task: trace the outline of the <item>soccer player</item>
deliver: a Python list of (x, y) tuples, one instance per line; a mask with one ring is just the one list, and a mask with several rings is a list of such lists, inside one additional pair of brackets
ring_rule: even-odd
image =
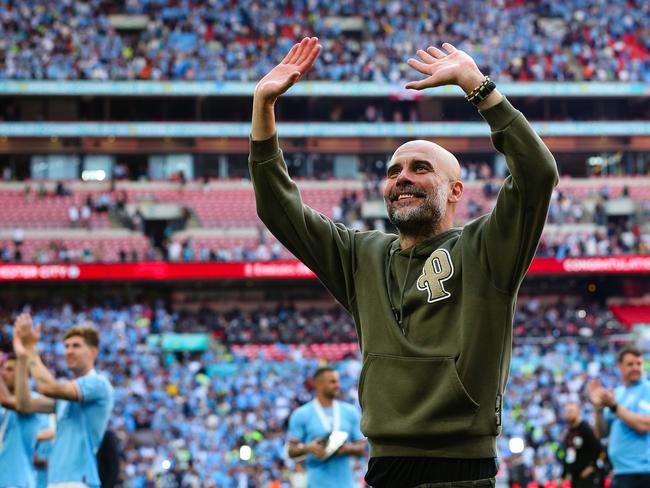
[(16, 366), (16, 360), (14, 356), (9, 356), (4, 359), (0, 367), (0, 488), (16, 487), (21, 488), (31, 488), (35, 483), (32, 464), (32, 458), (37, 440), (38, 428), (38, 420), (36, 414), (16, 412), (15, 386)]
[(589, 384), (589, 396), (596, 409), (596, 434), (603, 437), (609, 433), (608, 453), (615, 472), (612, 488), (646, 488), (650, 486), (650, 382), (643, 376), (643, 355), (639, 349), (631, 345), (622, 349), (618, 355), (618, 367), (624, 383), (613, 391), (605, 389), (597, 379)]
[[(14, 333), (14, 350), (17, 357), (16, 399), (18, 410), (32, 412), (57, 412), (57, 431), (48, 465), (48, 486), (52, 488), (62, 487), (100, 487), (100, 482), (97, 467), (96, 454), (106, 429), (113, 404), (113, 388), (104, 376), (97, 374), (94, 368), (99, 346), (99, 335), (95, 329), (84, 327), (74, 327), (66, 331), (64, 338), (66, 364), (71, 371), (74, 379), (61, 381), (55, 379), (42, 362), (37, 351), (37, 345), (40, 338), (40, 327), (34, 328), (29, 314), (22, 314), (17, 318)], [(37, 391), (46, 396), (34, 398), (28, 392), (28, 372), (35, 381)]]
[(296, 184), (290, 179), (277, 136), (274, 109), (275, 101), (310, 69), (322, 49), (316, 38), (306, 38), (292, 48), (282, 61), (259, 81), (254, 92), (249, 167), (255, 191), (258, 215), (280, 242), (309, 267), (356, 321), (363, 362), (358, 395), (362, 410), (361, 430), (367, 437), (372, 451), (366, 481), (373, 487), (409, 487), (441, 482), (471, 486), (494, 486), (496, 471), (496, 438), (501, 430), (503, 395), (508, 376), (512, 349), (512, 318), (519, 287), (534, 256), (544, 226), (553, 189), (559, 180), (554, 158), (522, 114), (505, 99), (468, 54), (447, 43), (416, 52), (419, 59), (407, 60), (410, 66), (427, 77), (407, 83), (406, 87), (419, 90), (446, 85), (458, 85), (490, 126), (494, 147), (505, 155), (511, 175), (504, 182), (493, 211), (459, 228), (453, 228), (455, 211), (464, 191), (459, 163), (452, 153), (431, 141), (413, 140), (398, 147), (388, 162), (384, 198), (389, 218), (399, 235), (377, 231), (361, 232), (336, 223), (303, 204)]
[(47, 488), (47, 470), (48, 462), (51, 452), (53, 441), (56, 434), (56, 417), (54, 413), (48, 414), (38, 414), (39, 426), (39, 431), (37, 437), (37, 442), (33, 460), (36, 474), (36, 488)]
[[(360, 415), (355, 407), (337, 399), (340, 393), (340, 381), (338, 372), (332, 368), (324, 367), (318, 369), (313, 376), (316, 398), (295, 410), (290, 417), (288, 436), (288, 455), (293, 458), (306, 456), (307, 484), (308, 488), (351, 488), (356, 486), (353, 476), (353, 470), (350, 456), (361, 456), (365, 453), (366, 443), (359, 429)], [(339, 442), (335, 451), (329, 454), (326, 450), (328, 442), (335, 442), (335, 438), (329, 439), (331, 434), (344, 433), (344, 439)]]

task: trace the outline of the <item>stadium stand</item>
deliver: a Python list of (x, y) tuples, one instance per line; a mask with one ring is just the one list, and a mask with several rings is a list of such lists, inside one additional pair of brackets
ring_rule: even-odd
[(259, 79), (299, 36), (315, 35), (323, 39), (325, 54), (311, 76), (319, 79), (342, 80), (397, 81), (406, 78), (404, 58), (425, 45), (447, 41), (477, 54), (477, 60), (496, 80), (553, 80), (650, 81), (649, 49), (647, 42), (650, 15), (646, 3), (621, 0), (607, 2), (575, 0), (560, 3), (549, 0), (532, 3), (522, 2), (444, 1), (423, 16), (420, 2), (316, 2), (298, 1), (287, 7), (284, 2), (233, 2), (148, 1), (71, 3), (31, 0), (17, 4), (5, 0), (0, 30), (5, 56), (0, 68), (0, 78), (18, 79), (171, 80), (219, 80), (250, 81)]
[[(214, 181), (209, 183), (191, 182), (182, 187), (175, 183), (158, 182), (142, 183), (117, 182), (114, 186), (74, 182), (58, 192), (55, 184), (34, 184), (0, 183), (0, 202), (6, 210), (0, 217), (0, 247), (0, 258), (5, 261), (42, 262), (107, 262), (149, 260), (192, 261), (261, 261), (293, 259), (291, 254), (263, 231), (256, 214), (250, 182), (243, 180)], [(599, 256), (632, 254), (643, 255), (650, 253), (650, 231), (646, 223), (650, 214), (650, 181), (641, 177), (566, 179), (554, 193), (543, 241), (538, 252), (539, 256)], [(369, 191), (362, 182), (355, 180), (303, 180), (300, 184), (305, 202), (328, 217), (363, 230), (388, 225), (380, 219), (363, 217), (363, 204), (382, 198), (377, 189)], [(166, 203), (182, 207), (190, 217), (184, 231), (171, 231), (159, 250), (154, 249), (137, 220), (139, 208), (152, 203)], [(470, 178), (457, 214), (459, 225), (489, 210), (494, 203), (499, 181), (491, 178), (474, 180)], [(16, 231), (20, 234), (20, 246), (7, 242), (15, 238)]]
[[(296, 129), (314, 122), (333, 128), (376, 123), (388, 132), (345, 137), (283, 136), (283, 148), (306, 203), (336, 220), (359, 229), (390, 229), (377, 208), (387, 158), (405, 135), (390, 131), (404, 123), (407, 136), (426, 123), (452, 122), (464, 130), (480, 118), (464, 99), (436, 93), (427, 98), (394, 89), (410, 76), (405, 60), (421, 47), (446, 41), (473, 53), (486, 73), (514, 92), (509, 98), (542, 130), (559, 121), (579, 135), (548, 131), (543, 136), (557, 159), (563, 177), (553, 199), (538, 256), (557, 259), (606, 256), (647, 257), (650, 253), (650, 171), (647, 85), (650, 81), (650, 3), (632, 0), (444, 1), (423, 12), (421, 1), (384, 2), (173, 0), (87, 1), (0, 0), (0, 316), (0, 346), (8, 350), (14, 314), (27, 309), (44, 325), (44, 361), (65, 376), (60, 333), (75, 324), (93, 325), (103, 333), (99, 368), (116, 386), (116, 408), (110, 424), (123, 443), (122, 478), (128, 488), (160, 486), (286, 488), (302, 473), (285, 454), (286, 420), (292, 409), (311, 398), (309, 375), (326, 362), (341, 372), (343, 398), (355, 404), (361, 363), (354, 322), (324, 294), (318, 282), (302, 279), (218, 279), (74, 281), (80, 265), (65, 266), (66, 280), (48, 282), (50, 275), (13, 280), (15, 270), (56, 263), (235, 262), (287, 261), (295, 258), (265, 231), (256, 215), (246, 164), (250, 88), (294, 41), (304, 35), (319, 35), (324, 47), (304, 93), (284, 99), (278, 110)], [(560, 487), (563, 430), (562, 406), (569, 400), (579, 401), (589, 422), (593, 420), (584, 385), (596, 376), (608, 387), (617, 384), (616, 350), (631, 339), (649, 351), (650, 301), (646, 267), (600, 275), (587, 271), (527, 277), (513, 323), (514, 349), (499, 449), (501, 463), (498, 484), (534, 488)], [(457, 215), (461, 224), (491, 209), (505, 169), (485, 134), (444, 136), (441, 142), (459, 156), (467, 189)], [(103, 181), (85, 181), (92, 155), (107, 160)], [(195, 121), (219, 126), (214, 136), (198, 136), (185, 127)], [(637, 131), (601, 134), (592, 128), (599, 121)], [(139, 132), (141, 122), (154, 122), (175, 135)], [(55, 135), (48, 123), (63, 121), (65, 135)], [(362, 480), (366, 458), (355, 463), (356, 478)], [(239, 457), (241, 445), (252, 446), (251, 460)], [(523, 439), (523, 453), (511, 451), (512, 439)], [(234, 127), (241, 131), (233, 138), (219, 133)], [(48, 156), (62, 156), (49, 167)], [(381, 94), (364, 93), (376, 85)]]
[[(283, 452), (285, 422), (292, 408), (310, 398), (307, 376), (325, 359), (341, 372), (342, 389), (346, 399), (355, 403), (360, 360), (353, 321), (337, 308), (276, 308), (270, 309), (191, 312), (187, 310), (170, 310), (160, 301), (151, 305), (131, 303), (76, 308), (68, 305), (32, 310), (35, 320), (42, 323), (46, 337), (44, 358), (64, 375), (63, 349), (55, 339), (72, 324), (92, 325), (102, 333), (99, 370), (109, 375), (116, 390), (116, 409), (110, 423), (126, 445), (124, 475), (134, 487), (145, 486), (147, 481), (175, 480), (182, 486), (182, 478), (197, 473), (204, 486), (236, 487), (240, 476), (255, 486), (265, 486), (273, 480), (287, 480), (292, 466)], [(600, 305), (583, 303), (578, 297), (524, 296), (517, 308), (514, 327), (515, 344), (503, 436), (499, 439), (503, 462), (501, 476), (507, 478), (508, 464), (513, 458), (507, 443), (513, 437), (525, 438), (529, 446), (522, 456), (531, 478), (543, 483), (560, 478), (560, 436), (564, 427), (560, 412), (565, 400), (579, 399), (586, 405), (585, 381), (597, 375), (607, 386), (614, 383), (615, 344), (627, 337), (628, 329)], [(211, 345), (194, 351), (166, 350), (156, 336), (172, 333), (209, 333)], [(252, 445), (255, 457), (247, 464), (239, 459), (239, 446)], [(6, 344), (12, 329), (5, 323), (0, 342)], [(363, 476), (362, 461), (356, 467), (357, 476)]]

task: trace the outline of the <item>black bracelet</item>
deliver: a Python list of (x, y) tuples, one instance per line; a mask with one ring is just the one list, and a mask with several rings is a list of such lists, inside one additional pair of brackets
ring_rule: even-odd
[(616, 414), (618, 405), (617, 403), (614, 403), (614, 405), (610, 407), (611, 412), (614, 414)]
[(465, 98), (466, 100), (475, 105), (479, 105), (482, 101), (486, 99), (492, 91), (496, 88), (496, 84), (488, 77), (486, 76), (482, 83), (468, 94)]

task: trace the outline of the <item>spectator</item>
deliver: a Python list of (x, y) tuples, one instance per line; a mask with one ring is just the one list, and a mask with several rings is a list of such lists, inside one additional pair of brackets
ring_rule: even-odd
[(69, 222), (71, 227), (75, 228), (78, 226), (79, 220), (79, 210), (75, 205), (71, 205), (68, 209), (68, 216)]
[(81, 215), (81, 222), (84, 228), (89, 229), (91, 228), (91, 215), (92, 217), (91, 207), (86, 204), (84, 204), (81, 208), (80, 217)]
[(564, 443), (564, 478), (570, 480), (572, 488), (595, 488), (600, 466), (603, 462), (605, 457), (603, 448), (588, 423), (582, 419), (580, 405), (575, 402), (568, 402), (564, 407), (565, 418), (568, 429)]
[(13, 239), (14, 245), (16, 248), (21, 248), (19, 247), (23, 244), (24, 238), (24, 230), (21, 228), (16, 228), (14, 231)]

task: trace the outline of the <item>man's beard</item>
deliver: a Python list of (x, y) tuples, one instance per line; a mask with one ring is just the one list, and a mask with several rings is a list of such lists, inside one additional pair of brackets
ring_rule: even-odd
[(337, 390), (331, 391), (333, 390), (327, 390), (324, 392), (324, 396), (330, 400), (334, 400), (338, 398), (339, 391)]
[(448, 195), (448, 186), (442, 185), (432, 194), (425, 194), (411, 185), (407, 185), (400, 187), (396, 187), (393, 192), (396, 196), (399, 193), (411, 193), (417, 196), (427, 196), (418, 207), (401, 208), (393, 206), (400, 201), (393, 201), (393, 194), (387, 205), (387, 209), (389, 221), (395, 226), (402, 235), (414, 236), (427, 235), (434, 232), (438, 228), (446, 210), (446, 203)]

